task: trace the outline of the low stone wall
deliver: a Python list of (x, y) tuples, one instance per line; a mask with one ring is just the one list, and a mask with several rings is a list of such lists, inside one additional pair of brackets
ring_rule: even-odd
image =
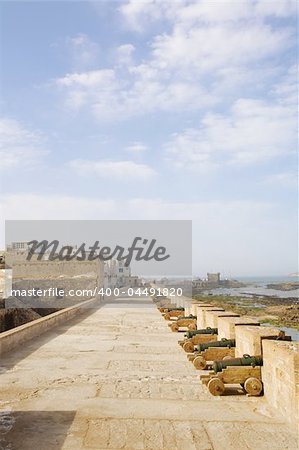
[(262, 377), (264, 388), (264, 395), (268, 402), (277, 409), (286, 420), (291, 423), (298, 426), (299, 414), (299, 351), (299, 343), (295, 342), (290, 342), (267, 340), (262, 340), (262, 346), (263, 358)]
[(218, 317), (218, 339), (226, 338), (227, 339), (235, 339), (236, 337), (236, 327), (246, 326), (247, 325), (253, 325), (258, 326), (260, 322), (256, 319), (251, 317), (245, 316), (241, 316), (243, 317)]
[(48, 260), (36, 261), (33, 260), (29, 262), (24, 260), (22, 261), (15, 260), (15, 253), (7, 254), (6, 262), (8, 265), (13, 267), (13, 277), (16, 279), (56, 279), (62, 275), (69, 277), (80, 276), (84, 274), (91, 274), (102, 279), (104, 274), (104, 262), (97, 259), (93, 261), (46, 261)]
[[(177, 307), (184, 307), (188, 314), (191, 314), (191, 306), (192, 301), (190, 297), (182, 296), (171, 296), (169, 298), (172, 304)], [(188, 312), (189, 310), (190, 312)]]
[(220, 311), (206, 310), (205, 313), (206, 323), (206, 327), (217, 328), (218, 328), (218, 319), (221, 317), (240, 317), (239, 314), (235, 313), (231, 311)]
[(0, 355), (12, 350), (20, 346), (25, 342), (44, 333), (58, 325), (71, 319), (89, 308), (95, 307), (99, 303), (94, 299), (92, 299), (78, 304), (69, 308), (67, 308), (44, 317), (30, 322), (0, 334)]
[(279, 334), (279, 329), (274, 327), (258, 326), (236, 326), (236, 357), (242, 357), (244, 353), (253, 356), (258, 356), (262, 355), (262, 342), (263, 338), (269, 338), (273, 336), (274, 340)]
[(192, 299), (191, 306), (191, 314), (195, 316), (197, 315), (197, 306), (204, 305), (206, 304), (201, 301), (193, 300)]
[(213, 306), (209, 306), (197, 305), (196, 310), (197, 308), (197, 327), (198, 329), (202, 329), (207, 327), (206, 322), (206, 311), (224, 311), (224, 309), (219, 307)]

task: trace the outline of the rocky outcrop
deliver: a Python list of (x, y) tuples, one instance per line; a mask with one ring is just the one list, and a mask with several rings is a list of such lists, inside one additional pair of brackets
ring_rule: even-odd
[(284, 282), (280, 283), (275, 283), (267, 284), (267, 288), (270, 289), (274, 289), (284, 291), (289, 291), (299, 289), (299, 282)]

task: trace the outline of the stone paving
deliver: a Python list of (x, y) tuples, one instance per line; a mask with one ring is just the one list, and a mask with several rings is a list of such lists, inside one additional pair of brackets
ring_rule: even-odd
[(170, 332), (166, 322), (150, 299), (129, 299), (123, 298), (104, 305), (70, 321), (35, 340), (28, 342), (17, 351), (5, 355), (0, 361), (0, 449), (11, 450), (102, 450), (106, 449), (149, 450), (204, 450), (217, 449), (294, 450), (298, 448), (297, 436), (277, 413), (268, 406), (264, 398), (249, 398), (241, 394), (213, 398), (199, 380), (200, 371), (196, 371), (177, 342), (180, 335)]

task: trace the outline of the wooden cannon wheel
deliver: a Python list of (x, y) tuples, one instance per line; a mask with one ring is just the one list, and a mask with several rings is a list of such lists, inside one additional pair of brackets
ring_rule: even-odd
[(219, 396), (223, 394), (225, 389), (224, 383), (218, 378), (216, 376), (215, 378), (211, 378), (209, 382), (208, 383), (208, 388), (210, 393), (214, 396)]
[(194, 350), (194, 344), (192, 342), (188, 341), (183, 344), (183, 350), (188, 353), (192, 353)]
[(204, 370), (206, 368), (207, 364), (206, 360), (201, 356), (197, 356), (193, 361), (193, 363), (196, 369), (200, 370)]
[(196, 323), (190, 323), (188, 326), (188, 330), (190, 331), (194, 331), (198, 329), (197, 328)]
[(257, 378), (253, 377), (251, 377), (247, 379), (244, 384), (244, 388), (247, 393), (252, 396), (256, 396), (260, 395), (263, 389), (263, 385), (261, 381)]
[(164, 315), (164, 319), (166, 320), (170, 320), (170, 316), (169, 313), (167, 313)]
[(177, 332), (179, 331), (179, 327), (177, 323), (172, 323), (170, 327), (173, 332)]

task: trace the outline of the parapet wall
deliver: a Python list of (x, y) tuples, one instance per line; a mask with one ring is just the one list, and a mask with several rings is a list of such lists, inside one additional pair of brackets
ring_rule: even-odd
[(298, 426), (299, 414), (298, 415), (299, 407), (299, 343), (268, 340), (262, 340), (262, 346), (263, 358), (262, 377), (264, 388), (264, 394), (268, 402), (273, 406), (280, 411), (283, 416), (291, 423)]
[(223, 313), (224, 309), (223, 308), (214, 306), (208, 306), (198, 305), (196, 306), (197, 314), (197, 327), (198, 329), (202, 329), (207, 327), (206, 322), (206, 312), (209, 311), (222, 311)]
[(62, 310), (20, 326), (0, 334), (0, 355), (12, 350), (20, 346), (25, 342), (42, 334), (62, 323), (64, 323), (82, 312), (94, 307), (99, 304), (96, 300), (92, 299)]
[(258, 326), (260, 322), (256, 319), (251, 317), (245, 316), (240, 317), (218, 317), (218, 339), (226, 338), (227, 339), (236, 339), (236, 328), (242, 327), (248, 325), (254, 325)]
[(55, 278), (63, 276), (71, 277), (91, 274), (93, 276), (103, 276), (104, 272), (104, 266), (103, 262), (99, 260), (91, 261), (50, 261), (45, 260), (41, 261), (19, 261), (13, 262), (13, 275), (14, 279), (43, 279)]
[(275, 339), (279, 334), (279, 329), (274, 327), (258, 326), (236, 326), (236, 357), (241, 357), (246, 354), (257, 356), (262, 356), (262, 340), (271, 338)]
[(238, 314), (231, 311), (220, 311), (206, 310), (205, 313), (205, 317), (206, 327), (217, 328), (218, 328), (219, 318), (226, 317), (240, 317)]

